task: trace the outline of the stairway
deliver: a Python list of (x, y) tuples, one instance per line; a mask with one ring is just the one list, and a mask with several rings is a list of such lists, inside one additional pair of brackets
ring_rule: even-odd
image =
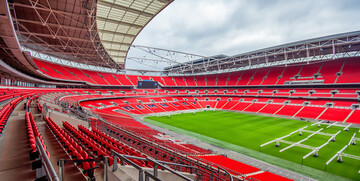
[(301, 110), (305, 108), (305, 106), (304, 106), (296, 112), (292, 117), (294, 117), (301, 111), (303, 111)]
[[(40, 133), (41, 134), (48, 151), (49, 151), (50, 155), (50, 161), (52, 164), (54, 168), (56, 173), (58, 174), (59, 168), (57, 164), (57, 162), (61, 159), (71, 160), (60, 144), (50, 130), (47, 125), (45, 121), (41, 120), (41, 116), (36, 108), (32, 108), (32, 114), (34, 115), (34, 119), (37, 127)], [(65, 164), (64, 176), (64, 180), (82, 180), (86, 181), (85, 177), (80, 171), (73, 163)]]
[(315, 118), (316, 120), (320, 118), (325, 112), (328, 108), (325, 109)]
[[(345, 59), (339, 71), (340, 72), (342, 72), (344, 66), (346, 62), (346, 59)], [(336, 84), (338, 80), (341, 75), (340, 75), (338, 76), (337, 76), (334, 82), (334, 84)]]
[(351, 116), (355, 111), (355, 109), (353, 109), (349, 114), (343, 121), (342, 123), (345, 123)]
[(0, 148), (7, 148), (5, 149), (0, 149), (0, 180), (13, 180), (32, 181), (36, 179), (36, 171), (32, 170), (30, 164), (31, 162), (28, 155), (30, 150), (29, 143), (27, 137), (27, 131), (25, 122), (24, 105), (25, 101), (23, 101), (15, 108), (13, 112), (10, 116), (8, 120), (7, 125), (3, 133), (0, 138)]

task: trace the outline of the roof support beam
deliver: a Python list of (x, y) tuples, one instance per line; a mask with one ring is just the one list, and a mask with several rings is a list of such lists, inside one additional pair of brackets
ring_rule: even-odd
[(117, 32), (105, 30), (98, 30), (98, 32), (112, 34), (116, 35), (125, 36), (132, 38), (135, 38), (135, 35), (128, 34), (124, 33)]
[[(80, 28), (72, 26), (60, 25), (59, 24), (51, 23), (47, 22), (46, 24), (50, 26), (56, 27), (59, 28), (60, 26), (62, 27), (70, 30), (85, 31), (87, 32), (86, 28), (85, 30), (85, 25), (84, 28)], [(43, 27), (43, 23), (42, 23), (39, 21), (30, 20), (26, 19), (22, 19), (18, 18), (17, 19), (13, 18), (17, 21), (20, 22), (29, 23), (37, 25), (42, 25)]]
[(152, 14), (144, 12), (134, 9), (124, 6), (117, 4), (115, 4), (103, 1), (98, 1), (98, 5), (103, 5), (108, 7), (117, 9), (122, 10), (124, 11), (133, 13), (146, 16), (151, 18), (155, 15), (153, 14)]
[(54, 38), (57, 39), (55, 38), (66, 39), (70, 39), (78, 41), (89, 42), (91, 42), (91, 40), (87, 39), (72, 37), (63, 36), (55, 35), (55, 36), (48, 34), (39, 33), (27, 32), (23, 31), (19, 31), (18, 33), (28, 35), (37, 36), (50, 38)]
[(141, 29), (144, 27), (139, 25), (123, 22), (124, 21), (119, 21), (111, 19), (107, 19), (102, 17), (99, 17), (99, 16), (95, 18), (99, 21), (109, 22), (121, 25), (132, 27)]
[(105, 40), (101, 40), (101, 42), (105, 43), (109, 43), (117, 45), (122, 45), (129, 46), (130, 48), (131, 44), (129, 43), (121, 43), (123, 42), (119, 43), (121, 42), (116, 42)]
[(35, 6), (24, 4), (18, 3), (17, 2), (10, 4), (10, 3), (8, 4), (13, 5), (19, 7), (27, 8), (31, 9), (35, 9), (49, 12), (53, 12), (58, 14), (70, 16), (79, 16), (84, 18), (88, 15), (82, 14), (74, 13), (63, 11), (56, 10), (43, 7)]

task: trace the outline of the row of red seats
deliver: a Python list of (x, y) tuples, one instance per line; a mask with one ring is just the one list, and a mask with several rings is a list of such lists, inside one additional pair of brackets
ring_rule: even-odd
[(238, 173), (242, 174), (246, 174), (255, 172), (260, 171), (260, 169), (243, 163), (239, 162), (229, 158), (225, 157), (221, 155), (201, 155), (203, 156), (198, 156), (194, 157), (194, 158), (206, 163), (212, 163), (216, 164), (214, 166), (220, 167), (224, 167), (234, 174), (238, 174)]
[[(60, 79), (80, 81), (84, 81), (100, 85), (117, 85), (132, 86), (137, 85), (137, 81), (142, 80), (153, 80), (157, 81), (164, 86), (176, 86), (180, 87), (189, 86), (233, 86), (256, 85), (282, 85), (289, 81), (298, 81), (323, 80), (324, 84), (345, 83), (360, 83), (360, 75), (356, 68), (359, 64), (358, 58), (351, 58), (345, 60), (341, 59), (304, 65), (295, 64), (287, 67), (268, 67), (264, 68), (247, 70), (238, 72), (225, 73), (217, 75), (208, 75), (167, 77), (165, 76), (124, 75), (108, 73), (102, 73), (60, 65), (34, 59), (34, 62), (39, 66), (41, 71), (49, 76)], [(339, 71), (342, 73), (338, 75)]]
[(201, 148), (196, 146), (192, 144), (183, 144), (181, 145), (196, 151), (200, 154), (212, 154), (212, 151)]
[(38, 137), (40, 139), (42, 146), (44, 149), (48, 157), (50, 158), (50, 154), (46, 149), (46, 147), (41, 135), (40, 134), (37, 127), (33, 117), (32, 113), (27, 112), (25, 113), (27, 132), (28, 140), (30, 144), (31, 149), (31, 153), (33, 153), (37, 151), (36, 144), (36, 137)]
[(17, 95), (11, 94), (6, 94), (8, 95), (4, 95), (0, 96), (0, 102), (6, 101), (7, 100), (16, 96)]
[(43, 109), (42, 106), (39, 104), (41, 103), (37, 103), (37, 107), (40, 112), (41, 114)]
[[(217, 177), (217, 171), (211, 172), (212, 169), (205, 165), (197, 163), (196, 161), (192, 159), (190, 161), (189, 157), (182, 157), (181, 154), (175, 152), (168, 148), (160, 147), (155, 143), (153, 142), (144, 141), (143, 138), (140, 138), (130, 133), (122, 132), (112, 127), (108, 127), (109, 131), (113, 133), (119, 133), (121, 137), (120, 141), (142, 151), (145, 154), (154, 158), (158, 160), (169, 162), (195, 166), (198, 167), (197, 176), (197, 180), (212, 180)], [(96, 120), (92, 122), (92, 128), (93, 132), (99, 133), (99, 136), (108, 137), (108, 139), (112, 139), (111, 137), (98, 130), (93, 127), (100, 123)], [(182, 172), (190, 173), (190, 168), (181, 167)], [(226, 175), (221, 174), (220, 177), (224, 180), (228, 180)], [(178, 166), (177, 169), (180, 169)], [(169, 166), (172, 167), (174, 166)]]
[[(95, 129), (92, 130), (94, 131), (91, 131), (84, 127), (80, 125), (79, 124), (79, 129), (95, 140), (107, 149), (108, 151), (113, 150), (120, 154), (131, 155), (133, 156), (146, 158), (146, 156), (141, 153), (130, 147), (99, 131)], [(129, 159), (138, 165), (142, 167), (152, 167), (152, 164), (148, 162), (144, 162), (143, 160)]]
[(2, 135), (3, 131), (4, 130), (8, 119), (10, 115), (14, 109), (26, 96), (22, 96), (12, 100), (12, 101), (4, 106), (0, 111), (0, 136)]
[[(168, 106), (175, 110), (195, 109), (195, 106), (185, 106), (184, 103), (190, 105), (194, 102), (200, 105), (204, 108), (208, 106), (221, 109), (251, 112), (255, 112), (288, 116), (293, 116), (305, 118), (309, 118), (316, 119), (326, 108), (325, 104), (330, 102), (333, 106), (327, 109), (319, 118), (320, 119), (334, 121), (344, 121), (347, 116), (352, 112), (351, 105), (358, 104), (356, 100), (339, 101), (330, 98), (319, 100), (298, 98), (296, 99), (275, 98), (271, 97), (266, 98), (252, 97), (222, 97), (210, 97), (211, 101), (205, 101), (206, 97), (199, 97), (197, 101), (181, 101), (187, 99), (191, 99), (191, 97), (163, 97), (172, 102), (161, 102), (149, 103), (152, 105), (156, 105), (163, 108), (161, 112), (169, 111)], [(129, 99), (129, 104), (122, 103), (118, 101), (127, 101), (128, 99), (123, 99), (119, 100), (115, 99), (106, 100), (106, 102), (117, 102), (118, 107), (123, 110), (133, 114), (147, 114), (140, 112), (135, 112), (131, 110), (125, 109), (125, 107), (137, 107), (130, 103), (133, 98)], [(94, 111), (108, 118), (117, 113), (112, 111), (114, 106), (99, 110), (99, 112), (95, 109)], [(216, 106), (219, 101), (214, 100), (216, 99), (227, 99), (231, 98), (231, 101), (223, 101), (221, 107)], [(136, 124), (131, 123), (126, 127), (135, 127), (139, 123), (135, 122)], [(88, 105), (91, 101), (81, 102), (81, 105)], [(121, 123), (120, 126), (126, 126), (125, 123), (132, 121), (126, 121)], [(284, 101), (288, 101), (290, 104), (284, 106)], [(303, 106), (303, 102), (309, 102), (309, 105)], [(149, 104), (144, 104), (141, 106), (146, 106)], [(102, 113), (106, 110), (106, 115)], [(116, 118), (110, 120), (114, 120), (116, 124)], [(239, 101), (240, 98), (245, 100)], [(257, 102), (253, 102), (256, 98)], [(267, 102), (271, 100), (271, 104)], [(174, 102), (175, 99), (179, 101)]]
[(210, 154), (211, 152), (212, 151), (205, 150), (200, 148), (193, 145), (189, 146), (191, 144), (183, 145), (175, 144), (168, 140), (164, 141), (165, 140), (160, 140), (153, 136), (156, 136), (163, 133), (161, 133), (146, 126), (136, 121), (132, 118), (128, 116), (119, 118), (119, 116), (122, 114), (111, 111), (114, 108), (110, 108), (109, 107), (110, 111), (106, 111), (106, 109), (97, 110), (96, 112), (100, 114), (103, 118), (112, 123), (114, 123), (127, 130), (137, 135), (142, 136), (151, 141), (156, 142), (164, 146), (174, 149), (183, 153), (192, 154), (190, 155), (206, 154)]
[[(72, 160), (74, 160), (93, 159), (86, 151), (82, 149), (82, 147), (78, 144), (63, 130), (50, 118), (44, 117), (47, 124), (54, 135), (63, 147), (71, 157)], [(85, 175), (90, 177), (91, 178), (95, 177), (94, 176), (94, 170), (90, 168), (95, 167), (95, 163), (96, 162), (93, 161), (89, 162), (84, 162), (77, 164), (78, 167), (82, 169), (85, 173)]]
[(181, 153), (191, 155), (196, 155), (200, 154), (200, 153), (193, 149), (186, 147), (182, 146), (181, 144), (169, 143), (162, 143), (164, 144), (160, 144), (162, 145), (169, 148), (173, 150), (175, 150)]
[[(260, 169), (248, 165), (231, 159), (223, 156), (221, 155), (205, 155), (207, 156), (202, 156), (194, 157), (201, 160), (202, 162), (209, 163), (209, 161), (216, 164), (212, 166), (224, 167), (227, 168), (230, 172), (234, 172), (234, 174), (240, 173), (245, 174), (252, 173), (260, 171)], [(245, 180), (254, 181), (252, 180), (265, 181), (288, 181), (292, 180), (266, 171), (256, 174), (254, 174), (246, 178)]]
[[(357, 89), (209, 89), (205, 90), (179, 90), (169, 91), (166, 93), (160, 93), (161, 90), (157, 90), (157, 93), (146, 90), (146, 94), (143, 90), (132, 90), (137, 93), (125, 93), (122, 91), (111, 91), (115, 94), (100, 94), (94, 91), (91, 95), (88, 95), (89, 90), (81, 93), (78, 91), (73, 91), (75, 95), (68, 97), (61, 98), (61, 100), (67, 102), (71, 105), (76, 105), (79, 100), (95, 98), (101, 98), (118, 96), (117, 97), (139, 96), (141, 95), (150, 97), (148, 98), (127, 98), (126, 101), (134, 105), (132, 112), (142, 113), (149, 112), (160, 112), (163, 110), (167, 111), (178, 110), (170, 103), (163, 103), (166, 107), (155, 105), (157, 108), (149, 107), (152, 102), (163, 102), (163, 100), (167, 100), (169, 102), (173, 102), (175, 97), (171, 98), (163, 97), (152, 97), (155, 95), (173, 95), (177, 96), (181, 95), (187, 98), (190, 103), (188, 107), (199, 107), (199, 105), (194, 105), (190, 102), (194, 100), (194, 97), (187, 97), (185, 96), (204, 95), (215, 95), (220, 96), (224, 95), (247, 96), (257, 97), (258, 96), (268, 97), (270, 100), (273, 96), (282, 97), (289, 99), (296, 99), (301, 97), (305, 99), (309, 98), (309, 99), (313, 100), (317, 98), (326, 98), (330, 99), (337, 98), (351, 98), (355, 99), (359, 96), (357, 92)], [(87, 102), (87, 104), (81, 104), (91, 108), (100, 106), (99, 102), (108, 105), (113, 105), (107, 101), (93, 101), (94, 105)], [(121, 100), (110, 100), (119, 105), (127, 105)], [(135, 107), (139, 105), (138, 101), (143, 101), (143, 109)], [(329, 92), (334, 91), (340, 92), (333, 95)], [(207, 97), (196, 97), (200, 100), (203, 100)], [(209, 97), (210, 100), (215, 100), (217, 97)], [(181, 104), (179, 108), (183, 108), (184, 104)], [(308, 93), (311, 91), (316, 92), (312, 94)]]
[(111, 166), (114, 162), (113, 158), (111, 156), (110, 152), (105, 148), (99, 144), (94, 140), (68, 123), (63, 121), (63, 125), (65, 129), (83, 145), (87, 147), (91, 152), (99, 158), (101, 159), (105, 157), (105, 156), (109, 156), (109, 165)]
[(290, 179), (283, 177), (267, 171), (263, 172), (258, 174), (252, 175), (249, 177), (244, 180), (253, 181), (255, 180), (260, 181), (290, 181)]

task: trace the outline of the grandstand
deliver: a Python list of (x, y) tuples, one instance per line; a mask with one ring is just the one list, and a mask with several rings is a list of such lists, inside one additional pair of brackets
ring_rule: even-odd
[[(174, 0), (155, 0), (151, 1), (133, 0), (124, 1), (92, 0), (87, 1), (79, 0), (10, 0), (0, 2), (1, 16), (0, 105), (0, 180), (205, 180), (241, 180), (256, 181), (279, 180), (360, 180), (360, 158), (358, 145), (360, 120), (360, 31), (351, 32), (309, 39), (231, 56), (222, 55), (206, 56), (152, 47), (133, 45), (134, 40), (145, 26)], [(127, 70), (125, 64), (130, 58), (155, 63), (163, 62), (168, 63), (161, 71)], [(161, 59), (127, 57), (130, 48), (138, 48), (154, 54), (163, 52), (193, 59), (184, 62), (177, 62), (164, 55), (155, 55)], [(147, 88), (139, 88), (140, 83), (146, 83)], [(300, 153), (306, 153), (300, 159), (295, 156)]]

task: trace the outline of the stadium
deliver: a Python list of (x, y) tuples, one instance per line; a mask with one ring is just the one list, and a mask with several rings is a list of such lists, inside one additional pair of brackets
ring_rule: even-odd
[(134, 44), (135, 39), (167, 8), (174, 4), (174, 0), (5, 0), (0, 3), (1, 16), (0, 31), (1, 48), (0, 59), (0, 180), (53, 180), (57, 181), (84, 180), (175, 181), (179, 180), (224, 181), (353, 180), (360, 180), (360, 108), (360, 31), (350, 31), (280, 44), (273, 43), (272, 46), (230, 56), (215, 52), (211, 55), (201, 55), (196, 52), (189, 53), (164, 47), (154, 47)]

